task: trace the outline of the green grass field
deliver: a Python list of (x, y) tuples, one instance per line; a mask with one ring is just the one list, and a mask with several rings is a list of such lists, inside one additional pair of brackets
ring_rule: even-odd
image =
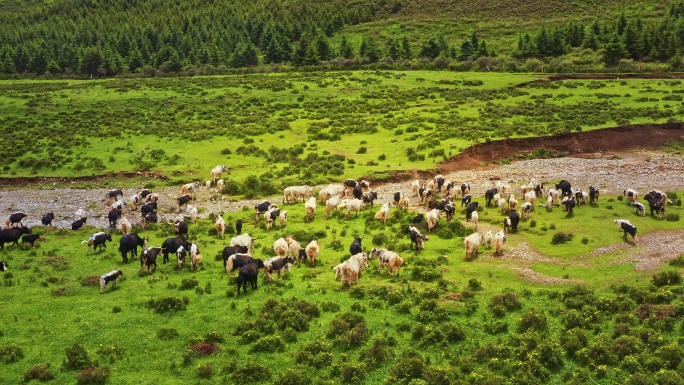
[[(217, 238), (210, 218), (191, 225), (189, 238), (196, 241), (204, 258), (199, 271), (177, 270), (173, 257), (153, 274), (141, 273), (137, 260), (124, 265), (117, 250), (119, 234), (105, 251), (86, 255), (86, 246), (79, 242), (98, 230), (88, 226), (77, 232), (34, 226), (45, 239), (36, 249), (7, 246), (0, 256), (11, 267), (2, 280), (3, 307), (0, 339), (1, 383), (19, 383), (28, 370), (37, 365), (49, 365), (55, 383), (73, 383), (81, 366), (109, 367), (109, 384), (332, 383), (554, 383), (572, 381), (605, 383), (636, 381), (640, 374), (679, 380), (684, 354), (681, 345), (684, 286), (677, 279), (663, 282), (650, 278), (661, 271), (637, 272), (632, 262), (615, 263), (637, 248), (633, 246), (597, 257), (587, 256), (595, 248), (622, 242), (612, 219), (627, 218), (637, 225), (641, 238), (654, 231), (681, 229), (681, 223), (636, 216), (625, 203), (606, 195), (597, 207), (582, 206), (567, 220), (559, 207), (549, 213), (536, 206), (531, 219), (521, 222), (518, 233), (508, 235), (508, 258), (500, 258), (484, 248), (472, 262), (464, 261), (463, 238), (471, 231), (457, 222), (441, 221), (419, 256), (412, 251), (404, 229), (414, 214), (393, 209), (387, 227), (372, 218), (377, 208), (364, 210), (359, 217), (326, 219), (319, 205), (314, 222), (304, 223), (302, 203), (285, 205), (290, 218), (286, 228), (264, 231), (263, 220), (254, 228), (251, 208), (223, 215), (230, 226), (239, 218), (247, 222), (244, 231), (258, 238), (254, 255), (262, 259), (273, 256), (272, 242), (283, 235), (295, 234), (303, 245), (317, 237), (322, 250), (315, 268), (298, 263), (292, 272), (270, 284), (259, 278), (259, 288), (237, 297), (233, 275), (227, 278), (219, 254), (230, 240)], [(347, 249), (355, 236), (362, 237), (365, 251), (381, 246), (396, 250), (406, 261), (399, 279), (377, 272), (377, 261), (372, 261), (356, 286), (341, 289), (330, 268), (348, 257)], [(108, 286), (105, 294), (99, 294), (99, 284), (89, 285), (89, 279), (114, 269), (123, 269), (125, 276), (115, 290)], [(547, 261), (522, 261), (509, 251), (523, 241), (547, 257)], [(169, 224), (142, 232), (155, 247), (174, 234)], [(521, 267), (561, 283), (532, 283), (518, 274)], [(189, 352), (188, 347), (198, 343), (216, 343), (218, 351), (207, 356)], [(503, 216), (493, 209), (482, 209), (481, 220), (499, 227)], [(559, 231), (574, 233), (571, 242), (553, 246), (550, 238)], [(76, 343), (87, 350), (87, 359), (77, 351), (67, 360), (66, 350)], [(670, 205), (668, 213), (684, 216), (682, 206)], [(166, 299), (166, 305), (148, 307), (149, 301)], [(186, 309), (158, 314), (154, 310), (181, 307)], [(675, 268), (665, 265), (662, 271), (680, 276)], [(81, 383), (98, 383), (81, 373)]]

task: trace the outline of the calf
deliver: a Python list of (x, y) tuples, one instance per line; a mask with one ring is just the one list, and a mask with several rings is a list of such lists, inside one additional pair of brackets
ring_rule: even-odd
[(100, 287), (101, 285), (100, 294), (104, 293), (106, 285), (107, 284), (111, 282), (114, 289), (116, 289), (116, 286), (118, 278), (124, 274), (121, 270), (114, 270), (102, 275), (100, 279)]
[(623, 195), (626, 199), (627, 203), (630, 204), (638, 201), (638, 192), (632, 189), (628, 189), (623, 191)]
[(38, 234), (27, 234), (22, 236), (22, 243), (30, 243), (32, 248), (33, 246), (34, 248), (34, 243), (39, 239), (40, 235)]
[(580, 189), (578, 189), (574, 191), (574, 195), (575, 201), (577, 205), (586, 204), (586, 199), (588, 198), (588, 194)]
[(199, 263), (202, 259), (202, 257), (198, 248), (196, 244), (192, 242), (190, 250), (190, 266), (192, 271), (194, 271), (197, 267)]
[(437, 192), (441, 193), (443, 185), (444, 185), (445, 179), (443, 176), (444, 175), (439, 174), (434, 177), (434, 182), (436, 189)]
[(54, 214), (53, 212), (49, 212), (42, 217), (41, 222), (43, 226), (51, 226), (51, 223), (54, 219)]
[(455, 213), (455, 205), (452, 203), (448, 203), (444, 206), (444, 210), (446, 214), (446, 217), (447, 221), (451, 221), (452, 220)]
[[(248, 254), (249, 251), (247, 247), (243, 246), (227, 246), (223, 249), (222, 254), (222, 256), (224, 267), (227, 271), (227, 262), (230, 257), (236, 254)], [(232, 272), (232, 267), (231, 270)]]
[(151, 247), (144, 249), (141, 253), (140, 261), (141, 265), (141, 275), (144, 271), (145, 266), (149, 272), (147, 273), (152, 273), (156, 270), (157, 266), (157, 262), (156, 262), (158, 255), (164, 251), (164, 249), (160, 247)]
[(193, 197), (191, 195), (187, 194), (184, 195), (181, 195), (181, 196), (177, 198), (178, 210), (179, 211), (181, 211), (181, 207), (184, 205), (185, 205), (187, 210), (187, 204), (193, 201)]
[(419, 194), (422, 202), (426, 201), (432, 198), (433, 194), (433, 191), (423, 185), (419, 190)]
[(183, 264), (184, 264), (186, 259), (187, 253), (186, 249), (182, 246), (181, 246), (177, 249), (176, 253), (177, 257), (177, 264), (179, 269), (182, 269)]
[(520, 214), (522, 218), (529, 218), (533, 206), (532, 205), (530, 202), (526, 202), (522, 204), (520, 208)]
[(125, 235), (129, 234), (132, 229), (132, 225), (130, 222), (126, 217), (122, 217), (120, 220), (120, 229), (123, 235)]
[(243, 223), (241, 219), (238, 219), (235, 223), (236, 234), (238, 235), (238, 236), (242, 234), (242, 227)]
[(274, 242), (274, 246), (273, 246), (275, 253), (279, 256), (284, 256), (288, 254), (289, 250), (289, 245), (286, 239), (284, 238), (279, 238)]
[(466, 221), (470, 221), (472, 216), (472, 213), (476, 211), (479, 207), (479, 203), (477, 202), (471, 202), (473, 203), (469, 203), (466, 207)]
[(494, 235), (495, 252), (498, 256), (503, 254), (503, 246), (506, 242), (505, 231), (501, 230)]
[(354, 255), (363, 252), (362, 245), (361, 246), (362, 239), (360, 238), (354, 238), (354, 240), (349, 249), (350, 255)]
[(402, 192), (396, 192), (393, 197), (394, 199), (394, 203), (397, 208), (403, 209), (407, 209), (408, 207), (408, 199), (406, 198)]
[(11, 214), (8, 218), (5, 223), (7, 228), (20, 226), (22, 220), (28, 216), (29, 215), (23, 212), (16, 212)]
[(621, 229), (622, 229), (623, 233), (623, 238), (627, 240), (627, 234), (631, 235), (633, 240), (633, 243), (636, 244), (637, 242), (637, 228), (633, 225), (627, 222), (623, 222), (619, 224)]
[(419, 189), (421, 188), (421, 185), (419, 180), (414, 180), (411, 184), (412, 195), (413, 197), (417, 197), (419, 193)]
[(389, 210), (390, 204), (389, 202), (387, 203), (382, 205), (378, 213), (376, 213), (375, 218), (376, 219), (380, 220), (384, 223), (382, 224), (385, 225), (389, 215)]
[(567, 211), (566, 217), (569, 217), (573, 215), (573, 210), (576, 204), (575, 202), (575, 198), (573, 197), (569, 198), (565, 197), (561, 203), (564, 207), (564, 210)]
[(349, 215), (351, 211), (355, 211), (357, 218), (362, 205), (363, 207), (363, 203), (361, 200), (357, 199), (353, 199), (345, 202), (337, 206), (338, 211), (340, 211), (346, 209), (345, 219), (348, 219)]
[(96, 252), (98, 245), (102, 249), (106, 250), (106, 242), (108, 241), (112, 242), (112, 238), (110, 234), (102, 232), (92, 234), (88, 240), (81, 242), (83, 243), (88, 242), (88, 250), (87, 254), (89, 253), (91, 245), (93, 247), (93, 251)]
[(504, 228), (506, 232), (513, 232), (513, 233), (517, 232), (517, 227), (520, 221), (520, 217), (517, 212), (513, 211), (511, 211), (509, 217), (504, 218)]
[(636, 210), (636, 214), (638, 215), (645, 216), (645, 207), (642, 203), (636, 202), (632, 203), (632, 205)]
[[(305, 206), (305, 221), (309, 221), (314, 219), (315, 215), (315, 211), (317, 206), (317, 202), (316, 198), (312, 196), (306, 201)], [(278, 214), (279, 216), (279, 211)]]
[(220, 178), (222, 173), (225, 172), (229, 171), (228, 167), (225, 165), (218, 165), (212, 169), (211, 172), (213, 180), (215, 181), (219, 178)]
[(598, 204), (599, 196), (600, 193), (598, 188), (594, 186), (590, 186), (589, 191), (589, 201), (590, 205)]
[(439, 220), (441, 214), (441, 210), (433, 209), (426, 214), (427, 227), (429, 232), (431, 232), (431, 230), (435, 228)]
[(221, 239), (224, 239), (224, 236), (226, 228), (226, 223), (225, 221), (220, 214), (219, 214), (215, 223), (214, 227)]
[(186, 205), (186, 212), (192, 222), (195, 223), (198, 216), (198, 210), (195, 206), (191, 205)]
[(132, 211), (137, 210), (138, 204), (141, 203), (141, 199), (137, 196), (139, 195), (134, 195), (129, 198), (129, 209)]
[(484, 236), (484, 244), (487, 249), (491, 248), (491, 245), (494, 238), (493, 234), (491, 230), (490, 230), (486, 232)]
[(264, 264), (262, 260), (256, 258), (254, 261), (240, 268), (237, 280), (238, 296), (240, 292), (240, 287), (242, 286), (244, 294), (246, 294), (247, 283), (250, 282), (253, 289), (257, 289), (258, 273), (258, 269), (263, 268)]
[(460, 189), (461, 195), (462, 197), (470, 193), (470, 187), (469, 183), (465, 182), (461, 185)]
[(195, 189), (199, 188), (199, 183), (189, 183), (181, 186), (181, 190), (180, 194), (183, 195), (190, 193), (190, 192), (194, 192)]
[(374, 200), (378, 198), (378, 196), (377, 192), (365, 192), (362, 194), (362, 198), (364, 205), (364, 206), (368, 204), (373, 205)]
[(281, 212), (280, 208), (273, 206), (264, 214), (266, 230), (269, 231), (271, 226), (272, 226), (279, 217)]
[(81, 218), (72, 222), (72, 227), (71, 225), (72, 230), (78, 230), (83, 227), (87, 220), (87, 217), (82, 217), (84, 218)]
[(169, 253), (176, 253), (179, 248), (183, 247), (187, 250), (189, 250), (191, 245), (187, 240), (179, 236), (175, 238), (169, 238), (163, 242), (161, 247), (163, 254), (163, 263), (167, 263), (169, 260)]
[(473, 225), (474, 230), (477, 231), (478, 227), (479, 219), (479, 215), (477, 211), (473, 211), (471, 215), (471, 221)]
[(287, 223), (288, 215), (288, 211), (286, 210), (284, 210), (280, 212), (279, 216), (280, 226), (284, 228)]
[(422, 235), (418, 229), (412, 226), (408, 226), (406, 230), (410, 237), (412, 243), (415, 247), (416, 251), (419, 252), (424, 248), (424, 242), (430, 238)]
[(661, 214), (664, 219), (665, 212), (665, 206), (660, 197), (654, 196), (648, 193), (643, 198), (648, 201), (651, 216), (654, 216), (654, 214)]
[(130, 254), (134, 260), (137, 256), (137, 249), (140, 245), (143, 249), (147, 248), (147, 240), (141, 237), (137, 234), (133, 233), (133, 234), (124, 235), (120, 240), (119, 252), (121, 253), (123, 262), (128, 263), (128, 255)]
[(272, 280), (271, 274), (274, 272), (277, 272), (279, 278), (283, 270), (289, 271), (290, 268), (296, 263), (294, 259), (290, 256), (279, 256), (270, 258), (264, 261), (264, 271), (268, 280)]

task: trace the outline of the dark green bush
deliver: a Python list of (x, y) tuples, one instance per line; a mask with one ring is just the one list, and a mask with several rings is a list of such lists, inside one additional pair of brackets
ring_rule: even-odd
[(548, 326), (547, 317), (541, 312), (539, 312), (533, 308), (526, 311), (522, 316), (518, 322), (517, 331), (520, 333), (530, 330), (534, 330), (542, 332), (547, 330)]
[(197, 279), (193, 277), (193, 278), (182, 279), (180, 286), (180, 290), (188, 290), (193, 289), (199, 285), (199, 283)]
[(182, 311), (186, 310), (186, 304), (184, 300), (179, 298), (173, 297), (163, 297), (155, 299), (151, 299), (145, 304), (148, 308), (153, 310), (157, 313), (161, 314), (166, 313), (173, 313), (178, 311)]
[(516, 294), (509, 292), (504, 294), (498, 295), (491, 297), (489, 306), (493, 313), (497, 316), (501, 317), (505, 315), (507, 311), (510, 312), (519, 310), (522, 308), (522, 304), (520, 303)]
[(581, 329), (577, 328), (572, 328), (574, 329), (567, 330), (561, 333), (560, 340), (562, 346), (569, 356), (572, 357), (574, 356), (576, 352), (583, 348), (587, 347), (589, 340), (587, 335), (585, 331)]
[(51, 369), (49, 364), (47, 365), (37, 365), (30, 368), (24, 373), (23, 378), (24, 382), (29, 382), (34, 379), (42, 382), (46, 382), (54, 379), (54, 375)]
[(470, 279), (468, 282), (468, 286), (470, 290), (477, 291), (483, 290), (481, 283), (476, 279)]
[(78, 370), (93, 366), (94, 362), (90, 358), (87, 351), (84, 347), (79, 344), (75, 344), (70, 347), (65, 348), (66, 358), (64, 362), (64, 366), (68, 369), (74, 369)]
[(9, 364), (18, 361), (24, 357), (23, 349), (17, 345), (11, 344), (13, 345), (8, 345), (0, 347), (0, 361)]
[(652, 283), (658, 287), (670, 285), (677, 285), (681, 283), (682, 279), (680, 273), (676, 271), (665, 271), (654, 274), (652, 277)]
[(668, 221), (679, 221), (680, 219), (679, 214), (675, 213), (668, 213), (667, 215), (666, 213), (665, 220)]
[(109, 367), (95, 368), (97, 367), (88, 367), (83, 369), (77, 374), (76, 379), (78, 385), (98, 385), (105, 384), (110, 373)]
[(304, 363), (304, 364), (312, 366), (319, 369), (328, 366), (332, 363), (332, 345), (324, 340), (319, 339), (300, 348), (295, 355), (296, 362)]
[(360, 355), (360, 359), (368, 364), (372, 368), (376, 368), (393, 357), (391, 347), (394, 346), (394, 342), (384, 338), (377, 338), (372, 343), (370, 347), (362, 351)]
[[(242, 365), (237, 366), (230, 371), (230, 377), (235, 384), (246, 384), (259, 383), (270, 380), (271, 374), (268, 368), (257, 363), (247, 362)], [(223, 370), (226, 372), (227, 367)]]
[(340, 370), (341, 378), (344, 383), (362, 383), (365, 377), (366, 364), (362, 362), (354, 363), (348, 362), (341, 365)]
[(555, 245), (562, 244), (571, 241), (574, 235), (571, 233), (567, 233), (559, 232), (555, 234), (554, 233), (551, 243)]
[(157, 337), (160, 339), (165, 340), (169, 340), (179, 336), (179, 334), (177, 330), (173, 328), (162, 328), (157, 331)]
[(263, 352), (270, 353), (283, 352), (285, 349), (285, 345), (282, 339), (279, 335), (273, 335), (271, 336), (266, 336), (259, 339), (251, 346), (250, 352), (254, 353)]
[(680, 267), (684, 267), (684, 255), (681, 255), (677, 257), (669, 262), (669, 265), (672, 266)]
[(489, 334), (494, 334), (507, 333), (508, 331), (508, 325), (506, 322), (500, 321), (492, 321), (494, 322), (489, 322), (484, 325), (484, 327), (485, 331)]

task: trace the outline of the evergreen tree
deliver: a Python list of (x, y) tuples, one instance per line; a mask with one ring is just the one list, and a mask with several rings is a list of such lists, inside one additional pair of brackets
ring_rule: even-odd
[(348, 59), (352, 58), (354, 56), (353, 49), (351, 45), (348, 41), (345, 35), (343, 35), (342, 38), (339, 49), (340, 55), (345, 58)]
[(293, 64), (298, 66), (303, 64), (307, 56), (307, 53), (311, 44), (311, 40), (308, 33), (304, 33), (301, 37), (298, 46), (296, 46), (291, 56), (291, 60)]
[(319, 58), (318, 52), (315, 45), (311, 44), (308, 48), (304, 59), (302, 63), (304, 65), (315, 65), (319, 64), (320, 56)]
[(359, 55), (362, 57), (366, 57), (367, 48), (367, 42), (365, 36), (362, 40), (359, 51)]
[(477, 50), (477, 49), (479, 46), (479, 40), (475, 31), (474, 30), (471, 36), (471, 45), (473, 49), (473, 50)]
[(179, 54), (176, 50), (173, 50), (170, 57), (168, 61), (168, 67), (170, 71), (175, 72), (179, 72), (183, 70), (184, 64)]
[(331, 59), (333, 55), (333, 53), (327, 38), (324, 34), (319, 34), (315, 41), (315, 48), (317, 52), (318, 59), (322, 61), (327, 61)]
[(378, 61), (382, 58), (383, 54), (380, 45), (377, 40), (371, 37), (366, 42), (365, 56), (373, 63)]
[(433, 59), (440, 55), (441, 50), (438, 44), (433, 37), (424, 43), (420, 50), (419, 57), (424, 58)]
[(476, 55), (479, 59), (479, 57), (486, 57), (490, 56), (487, 46), (486, 42), (484, 39), (480, 41), (480, 44)]
[(623, 42), (617, 34), (618, 33), (614, 33), (610, 38), (608, 42), (604, 44), (603, 49), (602, 59), (605, 64), (611, 66), (617, 65), (621, 59), (625, 58), (628, 54)]
[(388, 40), (387, 45), (387, 52), (388, 56), (394, 60), (396, 60), (400, 59), (402, 55), (402, 51), (401, 47), (397, 39), (392, 39)]
[(44, 74), (47, 70), (49, 58), (47, 56), (47, 52), (41, 47), (33, 47), (33, 55), (30, 60), (29, 65), (27, 69), (28, 71), (33, 72), (37, 74)]
[(591, 28), (588, 28), (584, 39), (582, 43), (582, 48), (595, 50), (598, 49), (599, 42), (595, 32), (594, 33), (594, 29), (590, 27)]
[(409, 60), (413, 58), (413, 54), (411, 48), (410, 43), (407, 37), (405, 35), (402, 40), (401, 46), (402, 48), (402, 58), (405, 59)]
[(641, 53), (643, 49), (641, 46), (638, 34), (635, 23), (628, 23), (625, 28), (622, 35), (622, 40), (625, 47), (628, 53), (630, 58), (634, 60), (639, 60), (641, 57)]
[(264, 58), (264, 63), (278, 63), (282, 62), (282, 57), (281, 53), (282, 48), (277, 40), (276, 36), (272, 35), (270, 42), (266, 48)]
[(79, 71), (83, 74), (88, 74), (92, 75), (97, 74), (97, 72), (102, 63), (102, 57), (100, 52), (97, 47), (90, 47), (85, 49), (79, 61)]
[(50, 59), (48, 63), (47, 70), (50, 73), (54, 75), (59, 74), (63, 71), (55, 59)]
[(621, 36), (623, 35), (624, 31), (627, 26), (627, 21), (626, 17), (624, 13), (622, 13), (616, 24), (617, 34)]
[(474, 46), (473, 48), (471, 40), (467, 39), (466, 39), (461, 43), (459, 55), (458, 56), (458, 60), (463, 61), (473, 60), (473, 57), (475, 53)]
[(131, 72), (135, 72), (136, 70), (140, 68), (144, 65), (140, 51), (135, 46), (131, 51), (128, 60), (128, 68)]

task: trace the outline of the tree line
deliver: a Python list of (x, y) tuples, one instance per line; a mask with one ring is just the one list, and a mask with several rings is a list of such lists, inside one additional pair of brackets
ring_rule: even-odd
[[(413, 60), (473, 62), (479, 58), (497, 58), (499, 54), (474, 32), (459, 42), (451, 42), (442, 34), (427, 36), (423, 42), (412, 42), (405, 36), (388, 37), (368, 36), (354, 40), (345, 35), (331, 40), (343, 27), (378, 20), (398, 11), (401, 3), (382, 0), (350, 2), (339, 0), (323, 0), (286, 2), (263, 0), (206, 0), (170, 1), (116, 0), (105, 2), (94, 0), (67, 0), (58, 2), (0, 10), (4, 22), (0, 26), (0, 74), (53, 74), (111, 76), (127, 73), (143, 72), (147, 69), (174, 72), (204, 68), (240, 68), (266, 64), (285, 63), (292, 66), (314, 66), (331, 62), (350, 61), (363, 64), (384, 61)], [(518, 60), (534, 58), (543, 60), (564, 55), (578, 47), (600, 52), (605, 65), (612, 66), (624, 60), (682, 63), (684, 33), (681, 18), (684, 13), (684, 2), (672, 4), (662, 19), (646, 23), (639, 18), (629, 19), (624, 14), (615, 20), (603, 23), (596, 21), (587, 25), (571, 21), (559, 27), (543, 27), (532, 33), (521, 34), (517, 46), (501, 55)]]

